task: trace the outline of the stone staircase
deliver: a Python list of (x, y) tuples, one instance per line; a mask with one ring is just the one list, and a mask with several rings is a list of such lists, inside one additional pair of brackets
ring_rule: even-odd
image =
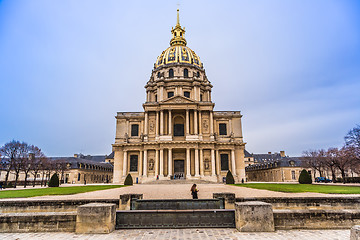
[(209, 181), (196, 179), (187, 179), (189, 180), (183, 179), (179, 179), (171, 180), (167, 179), (165, 180), (156, 180), (149, 182), (143, 183), (146, 184), (220, 184), (222, 183), (217, 183)]

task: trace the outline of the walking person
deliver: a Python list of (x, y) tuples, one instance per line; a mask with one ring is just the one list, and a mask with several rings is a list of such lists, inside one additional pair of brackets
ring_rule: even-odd
[(198, 185), (194, 184), (193, 185), (191, 188), (191, 192), (193, 199), (198, 199), (198, 194), (197, 193), (199, 190), (195, 187)]

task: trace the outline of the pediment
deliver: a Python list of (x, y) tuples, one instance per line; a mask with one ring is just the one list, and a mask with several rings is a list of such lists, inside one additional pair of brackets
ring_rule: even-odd
[(182, 103), (180, 104), (186, 103), (184, 104), (189, 103), (195, 103), (195, 101), (191, 99), (181, 96), (175, 96), (173, 97), (172, 97), (162, 102), (163, 103)]

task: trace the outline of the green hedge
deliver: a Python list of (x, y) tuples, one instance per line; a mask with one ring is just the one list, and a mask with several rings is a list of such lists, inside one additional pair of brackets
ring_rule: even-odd
[(57, 174), (55, 172), (50, 179), (49, 183), (48, 184), (49, 187), (59, 187), (59, 179)]
[(131, 174), (129, 173), (126, 178), (124, 182), (124, 185), (133, 185), (133, 180)]
[(226, 179), (226, 184), (234, 184), (235, 183), (234, 178), (230, 170), (227, 172)]
[(312, 184), (312, 180), (310, 175), (307, 170), (303, 169), (300, 174), (299, 179), (299, 183), (302, 184)]

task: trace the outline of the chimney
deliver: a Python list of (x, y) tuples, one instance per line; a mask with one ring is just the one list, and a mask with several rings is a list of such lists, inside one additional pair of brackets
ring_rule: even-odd
[(280, 155), (281, 157), (285, 157), (285, 151), (280, 151)]
[(268, 152), (269, 155), (271, 155), (271, 152)]

